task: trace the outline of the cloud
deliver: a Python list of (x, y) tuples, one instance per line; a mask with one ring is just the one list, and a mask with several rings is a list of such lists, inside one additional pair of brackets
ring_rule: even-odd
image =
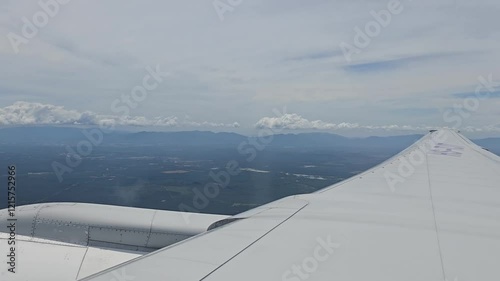
[[(466, 93), (461, 93), (453, 94), (452, 97), (457, 98), (465, 99), (468, 98), (477, 98), (479, 95), (477, 93), (473, 92), (468, 92)], [(481, 98), (500, 98), (500, 90), (496, 91), (490, 92), (485, 93), (487, 94), (481, 93)]]
[(455, 56), (464, 55), (451, 52), (446, 53), (442, 52), (443, 53), (432, 53), (421, 55), (417, 55), (405, 57), (372, 61), (370, 62), (361, 63), (345, 65), (343, 68), (344, 70), (355, 73), (363, 73), (396, 70), (400, 68), (407, 67), (412, 64), (417, 63), (424, 63), (430, 61), (434, 61), (444, 58), (451, 58)]
[(67, 109), (65, 107), (55, 105), (20, 101), (8, 106), (0, 109), (0, 125), (89, 125), (112, 124), (119, 126), (141, 126), (164, 127), (223, 127), (236, 128), (240, 125), (236, 122), (228, 124), (208, 122), (179, 121), (177, 117), (172, 116), (168, 117), (163, 117), (149, 118), (142, 116), (129, 116), (101, 115), (89, 111), (83, 112)]
[(194, 127), (206, 127), (225, 128), (239, 128), (240, 126), (241, 125), (237, 122), (232, 123), (228, 124), (222, 123), (218, 123), (203, 121), (205, 122), (197, 122), (187, 121), (183, 123), (187, 126)]
[(329, 123), (319, 120), (314, 121), (310, 121), (297, 114), (285, 114), (280, 117), (265, 117), (261, 119), (256, 123), (255, 127), (261, 129), (265, 128), (276, 129), (286, 129), (293, 130), (308, 129), (327, 130), (331, 130), (349, 128), (356, 128), (360, 125), (353, 123), (338, 123), (340, 124)]
[(324, 60), (342, 56), (343, 52), (341, 50), (337, 50), (333, 49), (335, 50), (312, 51), (304, 54), (291, 57), (288, 58), (284, 61), (300, 61), (319, 60)]
[[(436, 127), (423, 125), (419, 126), (403, 125), (361, 125), (357, 123), (350, 123), (346, 122), (334, 123), (327, 122), (320, 120), (311, 121), (297, 114), (293, 113), (291, 114), (285, 114), (280, 117), (265, 117), (259, 120), (254, 126), (258, 129), (268, 129), (291, 130), (322, 130), (326, 131), (337, 130), (362, 129), (367, 130), (398, 131), (413, 131), (418, 132), (427, 131), (432, 129), (436, 129)], [(465, 131), (470, 132), (500, 132), (500, 125), (487, 125), (489, 126), (477, 127), (471, 127), (471, 126), (464, 128)]]
[(497, 125), (489, 125), (481, 127), (476, 127), (468, 126), (463, 128), (463, 131), (471, 133), (476, 133), (487, 132), (485, 133), (494, 132), (500, 132), (500, 124), (495, 124)]
[(44, 124), (42, 125), (51, 124), (84, 124), (95, 123), (94, 116), (89, 113), (82, 113), (72, 110), (67, 110), (60, 106), (37, 103), (17, 102), (12, 105), (0, 109), (0, 124), (7, 125), (25, 125)]

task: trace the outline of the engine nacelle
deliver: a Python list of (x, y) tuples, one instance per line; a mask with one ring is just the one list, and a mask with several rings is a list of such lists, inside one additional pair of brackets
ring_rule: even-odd
[[(228, 216), (202, 214), (155, 210), (92, 204), (74, 203), (51, 203), (22, 206), (16, 209), (17, 227), (17, 234), (28, 237), (33, 240), (37, 238), (80, 245), (136, 251), (149, 252), (162, 248), (207, 231), (211, 225), (228, 218)], [(0, 221), (7, 221), (7, 210), (0, 210)]]

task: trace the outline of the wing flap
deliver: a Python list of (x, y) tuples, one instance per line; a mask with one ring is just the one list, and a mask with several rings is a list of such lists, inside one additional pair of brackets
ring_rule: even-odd
[(17, 257), (15, 269), (15, 273), (7, 271), (7, 263), (10, 259), (5, 255), (9, 252), (8, 235), (4, 233), (0, 233), (0, 252), (6, 254), (1, 258), (3, 267), (0, 273), (0, 280), (76, 280), (96, 273), (142, 255), (144, 253), (108, 250), (76, 245), (72, 244), (22, 236), (17, 236), (16, 245), (16, 253)]

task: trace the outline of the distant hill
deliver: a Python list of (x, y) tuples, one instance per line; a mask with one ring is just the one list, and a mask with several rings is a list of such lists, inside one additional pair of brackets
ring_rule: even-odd
[[(136, 133), (115, 131), (105, 135), (102, 145), (122, 145), (145, 146), (161, 145), (174, 146), (231, 146), (236, 147), (244, 141), (248, 141), (249, 137), (234, 133), (218, 133), (202, 131), (168, 132), (140, 132)], [(351, 138), (329, 133), (303, 133), (299, 134), (282, 134), (274, 135), (270, 146), (274, 147), (291, 148), (323, 147), (327, 148), (338, 147), (388, 148), (399, 150), (404, 149), (419, 139), (423, 135), (410, 135), (383, 137)], [(0, 129), (0, 144), (19, 145), (73, 145), (86, 139), (82, 132), (85, 129), (61, 127), (18, 127)], [(495, 152), (500, 152), (500, 138), (474, 140), (479, 145)]]
[(6, 128), (0, 129), (0, 144), (65, 144), (80, 141), (83, 136), (80, 129), (76, 128), (48, 127), (14, 127), (10, 128)]
[(188, 131), (184, 132), (144, 132), (123, 134), (125, 133), (106, 135), (105, 144), (119, 144), (142, 145), (165, 145), (202, 146), (225, 145), (234, 145), (240, 143), (246, 139), (245, 136), (234, 133), (218, 133), (202, 131)]
[(408, 135), (402, 136), (380, 137), (356, 138), (350, 138), (334, 134), (324, 133), (303, 133), (301, 134), (283, 134), (274, 136), (274, 139), (270, 146), (293, 147), (393, 147), (396, 149), (403, 149), (412, 144), (423, 136), (421, 135)]
[[(104, 134), (103, 145), (114, 145), (118, 144), (129, 145), (185, 145), (189, 146), (194, 145), (233, 145), (243, 141), (248, 137), (233, 133), (219, 133), (199, 131), (173, 132), (142, 132), (134, 133), (119, 131), (115, 131)], [(79, 128), (57, 127), (14, 127), (0, 129), (0, 144), (39, 145), (57, 145), (74, 144), (87, 138), (82, 131), (89, 131), (92, 129)]]
[(487, 149), (500, 155), (500, 138), (488, 138), (484, 139), (474, 140), (475, 143), (482, 147)]

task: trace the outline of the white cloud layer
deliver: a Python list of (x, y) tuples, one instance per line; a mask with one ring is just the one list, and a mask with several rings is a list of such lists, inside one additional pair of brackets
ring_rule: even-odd
[[(382, 130), (387, 131), (415, 131), (415, 132), (435, 129), (436, 127), (423, 125), (419, 126), (401, 125), (362, 125), (355, 123), (349, 123), (345, 122), (335, 123), (326, 122), (321, 120), (317, 120), (311, 121), (298, 114), (292, 113), (288, 113), (278, 117), (265, 117), (259, 120), (254, 126), (258, 129), (267, 129), (290, 130), (322, 130), (326, 131), (348, 129)], [(463, 131), (472, 132), (500, 132), (500, 125), (488, 125), (490, 126), (476, 127), (465, 127)]]
[(236, 122), (228, 124), (221, 123), (207, 122), (180, 121), (179, 118), (173, 116), (165, 117), (148, 118), (143, 116), (130, 116), (102, 115), (89, 111), (81, 112), (74, 110), (67, 109), (62, 106), (38, 103), (33, 103), (20, 101), (8, 106), (0, 109), (0, 125), (87, 125), (114, 124), (120, 126), (142, 126), (165, 127), (201, 127), (236, 128), (240, 125)]
[(320, 120), (310, 121), (297, 114), (284, 114), (279, 117), (265, 117), (260, 120), (256, 123), (256, 128), (286, 129), (293, 130), (306, 129), (329, 130), (356, 128), (360, 125), (353, 123), (341, 123), (337, 124), (325, 122)]

